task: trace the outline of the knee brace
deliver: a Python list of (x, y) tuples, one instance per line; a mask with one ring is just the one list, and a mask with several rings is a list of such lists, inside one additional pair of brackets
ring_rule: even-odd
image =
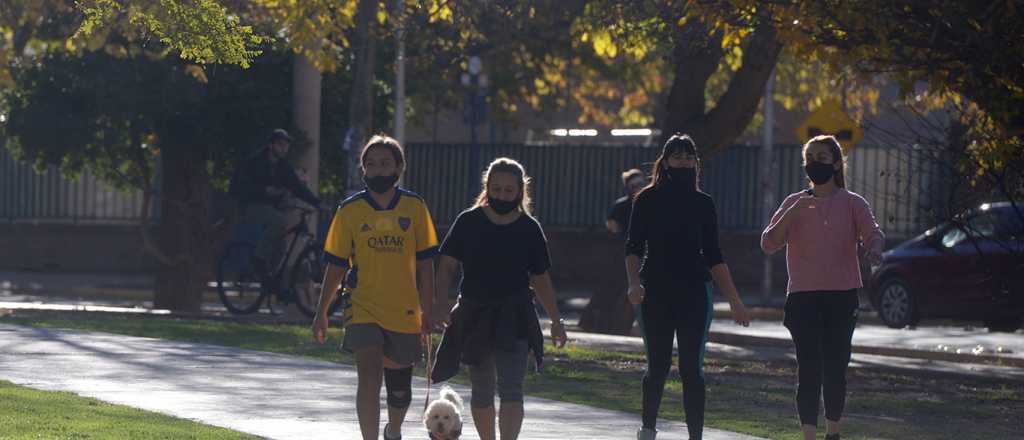
[(387, 395), (387, 403), (389, 407), (400, 408), (408, 408), (412, 399), (411, 390), (412, 367), (398, 369), (384, 369), (384, 378)]

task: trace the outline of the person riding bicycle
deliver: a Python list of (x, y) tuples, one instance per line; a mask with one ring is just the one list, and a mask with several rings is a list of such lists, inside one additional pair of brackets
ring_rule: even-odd
[(230, 193), (239, 201), (239, 209), (243, 216), (243, 221), (263, 225), (263, 231), (257, 245), (253, 264), (260, 275), (266, 275), (270, 269), (269, 265), (278, 260), (283, 250), (281, 236), (284, 230), (286, 221), (286, 212), (285, 203), (289, 194), (319, 209), (326, 209), (321, 201), (306, 185), (296, 172), (294, 167), (286, 159), (293, 138), (284, 130), (279, 128), (272, 131), (265, 146), (261, 147), (242, 163), (231, 182)]

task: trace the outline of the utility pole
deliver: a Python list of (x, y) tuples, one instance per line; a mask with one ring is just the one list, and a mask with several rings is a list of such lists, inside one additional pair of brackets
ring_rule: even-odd
[[(762, 147), (760, 153), (760, 168), (761, 198), (762, 202), (761, 217), (766, 227), (770, 220), (776, 205), (775, 185), (778, 175), (774, 154), (774, 140), (773, 136), (774, 114), (773, 90), (774, 86), (775, 74), (774, 69), (766, 82), (763, 100), (763, 128)], [(771, 298), (773, 282), (773, 266), (772, 255), (763, 255), (763, 273), (761, 285), (762, 295), (766, 303)]]

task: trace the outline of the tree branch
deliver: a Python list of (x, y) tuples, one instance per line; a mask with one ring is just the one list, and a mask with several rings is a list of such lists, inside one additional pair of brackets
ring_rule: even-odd
[(706, 125), (708, 129), (702, 142), (703, 147), (709, 154), (728, 146), (749, 124), (758, 109), (758, 104), (762, 98), (764, 87), (777, 61), (783, 45), (777, 40), (777, 32), (771, 23), (764, 21), (756, 27), (743, 53), (741, 66), (732, 78), (726, 91), (706, 117)]
[(698, 20), (690, 20), (679, 31), (675, 38), (672, 56), (672, 64), (674, 68), (674, 77), (667, 99), (665, 120), (662, 124), (662, 142), (677, 132), (684, 131), (690, 133), (701, 148), (705, 145), (702, 140), (703, 133), (697, 133), (704, 117), (705, 103), (705, 91), (708, 79), (714, 74), (724, 54), (721, 45), (721, 32), (708, 37), (708, 28)]

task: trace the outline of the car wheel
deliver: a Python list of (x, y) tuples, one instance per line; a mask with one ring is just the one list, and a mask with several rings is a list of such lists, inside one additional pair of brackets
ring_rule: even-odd
[(1014, 332), (1022, 327), (1022, 321), (1024, 318), (1019, 317), (1017, 318), (1012, 318), (990, 319), (985, 321), (985, 325), (989, 330), (991, 332), (1005, 332), (1010, 333)]
[(905, 282), (897, 278), (893, 278), (885, 281), (881, 286), (878, 296), (878, 311), (879, 315), (885, 324), (892, 328), (902, 328), (916, 323), (917, 319), (917, 311), (916, 300), (910, 289)]

